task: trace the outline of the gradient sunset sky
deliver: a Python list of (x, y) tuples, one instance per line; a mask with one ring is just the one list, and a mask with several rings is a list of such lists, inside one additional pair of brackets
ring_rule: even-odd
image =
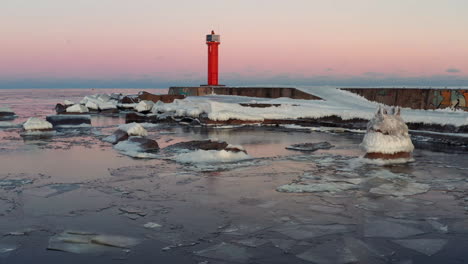
[(198, 85), (206, 82), (206, 51), (205, 36), (212, 28), (221, 35), (220, 58), (220, 82), (229, 85), (269, 84), (277, 85), (400, 86), (408, 85), (435, 86), (468, 86), (468, 0), (331, 0), (187, 0), (183, 1), (129, 0), (1, 0), (0, 5), (0, 88), (71, 87), (156, 87), (165, 88), (172, 85)]

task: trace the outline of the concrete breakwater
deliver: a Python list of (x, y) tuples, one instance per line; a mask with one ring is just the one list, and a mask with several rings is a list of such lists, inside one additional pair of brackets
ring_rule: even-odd
[(294, 99), (313, 100), (321, 100), (322, 98), (302, 91), (295, 88), (279, 87), (236, 87), (214, 86), (202, 86), (198, 87), (170, 87), (169, 92), (170, 95), (200, 96), (210, 95), (211, 94), (222, 95), (245, 96), (249, 97), (268, 98), (273, 98), (286, 97)]
[(359, 95), (367, 99), (367, 100), (376, 102), (391, 106), (397, 106), (414, 109), (437, 109), (452, 108), (461, 109), (468, 112), (468, 90), (458, 89), (434, 89), (430, 88), (426, 89), (400, 88), (342, 88), (342, 90), (348, 91)]

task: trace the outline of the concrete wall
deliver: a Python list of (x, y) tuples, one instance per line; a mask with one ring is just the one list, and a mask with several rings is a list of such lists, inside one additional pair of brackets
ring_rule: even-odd
[(341, 88), (344, 90), (352, 92), (361, 96), (371, 101), (377, 102), (392, 106), (398, 106), (415, 109), (441, 109), (449, 107), (453, 107), (467, 111), (468, 111), (468, 90), (452, 89), (424, 89), (390, 88)]
[(169, 94), (177, 95), (196, 96), (200, 96), (213, 94), (222, 95), (227, 95), (244, 96), (266, 98), (272, 98), (287, 97), (295, 99), (316, 100), (320, 100), (321, 98), (304, 92), (293, 88), (271, 87), (216, 87), (202, 86), (200, 87), (170, 87)]

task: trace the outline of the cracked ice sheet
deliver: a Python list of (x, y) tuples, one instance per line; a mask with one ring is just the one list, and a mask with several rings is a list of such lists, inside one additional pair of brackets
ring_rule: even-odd
[(47, 249), (52, 250), (64, 251), (67, 252), (81, 254), (94, 254), (109, 251), (114, 251), (118, 248), (130, 248), (139, 244), (141, 240), (136, 238), (114, 235), (100, 235), (88, 232), (72, 231), (65, 231), (65, 232), (52, 236), (49, 240), (49, 244)]
[(364, 237), (376, 237), (399, 238), (403, 238), (411, 236), (418, 235), (426, 233), (426, 232), (420, 229), (411, 226), (407, 224), (403, 221), (398, 222), (394, 220), (376, 219), (372, 219), (367, 221), (364, 225)]
[(358, 185), (343, 182), (339, 183), (340, 182), (331, 182), (327, 183), (322, 183), (300, 184), (295, 183), (283, 185), (277, 188), (277, 191), (281, 192), (292, 193), (303, 193), (324, 192), (333, 192), (331, 193), (338, 192), (348, 190), (358, 189), (360, 187)]
[(194, 254), (198, 256), (227, 261), (230, 261), (240, 263), (246, 263), (252, 258), (252, 254), (249, 253), (246, 248), (236, 245), (228, 243), (222, 242), (222, 243), (215, 245), (199, 251), (195, 251)]
[(448, 242), (448, 240), (444, 239), (408, 239), (406, 240), (394, 240), (392, 241), (396, 243), (403, 247), (405, 247), (411, 249), (428, 256), (431, 256), (435, 254), (441, 250)]
[(329, 241), (313, 247), (296, 256), (304, 260), (319, 264), (354, 263), (364, 263), (368, 264), (373, 263), (385, 263), (385, 257), (393, 255), (395, 253), (390, 249), (368, 244), (361, 240), (350, 237), (345, 237), (341, 239)]
[(308, 239), (327, 235), (347, 233), (352, 232), (356, 229), (354, 225), (341, 225), (337, 224), (323, 225), (297, 224), (294, 224), (292, 225), (287, 225), (273, 229), (275, 231), (282, 234), (297, 240)]

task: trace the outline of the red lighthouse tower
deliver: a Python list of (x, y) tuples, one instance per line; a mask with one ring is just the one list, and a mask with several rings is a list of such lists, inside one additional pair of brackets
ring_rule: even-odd
[(220, 35), (216, 35), (214, 31), (212, 29), (211, 34), (207, 35), (206, 36), (206, 43), (208, 47), (208, 80), (207, 85), (210, 86), (219, 86), (218, 79), (218, 47), (220, 44)]

